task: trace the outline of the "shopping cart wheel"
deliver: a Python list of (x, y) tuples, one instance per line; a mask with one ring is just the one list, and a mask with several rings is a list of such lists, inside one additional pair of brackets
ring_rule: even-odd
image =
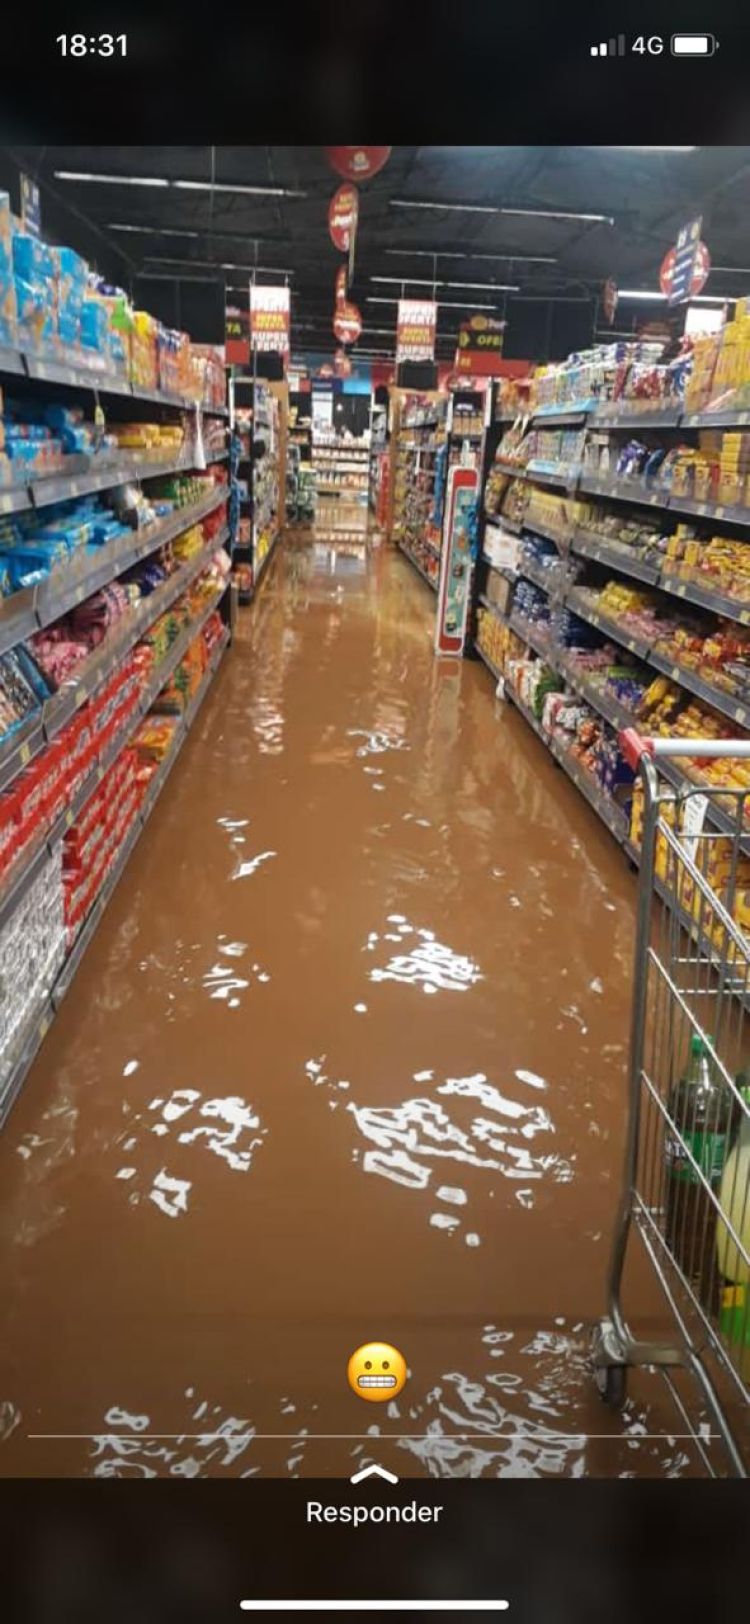
[(626, 1400), (627, 1386), (627, 1371), (625, 1366), (621, 1364), (601, 1365), (595, 1368), (595, 1377), (597, 1388), (602, 1399), (610, 1408), (618, 1410), (622, 1408)]

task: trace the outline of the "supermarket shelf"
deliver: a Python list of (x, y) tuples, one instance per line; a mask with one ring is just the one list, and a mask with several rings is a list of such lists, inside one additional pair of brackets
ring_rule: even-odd
[(687, 428), (738, 428), (750, 426), (750, 410), (733, 408), (723, 411), (700, 411), (683, 415), (681, 419), (681, 426)]
[(590, 426), (598, 428), (672, 428), (687, 424), (687, 420), (683, 417), (681, 407), (662, 407), (639, 410), (632, 407), (628, 408), (628, 403), (623, 403), (623, 409), (619, 411), (610, 403), (606, 403), (593, 411), (590, 417)]
[(511, 519), (500, 513), (494, 514), (484, 513), (485, 527), (489, 526), (510, 532), (515, 535), (519, 535), (525, 527), (523, 521)]
[(497, 566), (484, 552), (480, 554), (480, 561), (510, 583), (514, 584), (518, 578), (519, 571), (505, 566)]
[(625, 843), (628, 832), (628, 822), (625, 812), (601, 788), (587, 771), (550, 735), (544, 731), (534, 715), (510, 684), (506, 684), (505, 690), (506, 696), (518, 710), (555, 760), (559, 763), (571, 781), (582, 794), (620, 845)]
[(540, 656), (545, 661), (554, 659), (555, 648), (549, 639), (544, 637), (535, 626), (518, 613), (511, 612), (508, 621), (509, 628)]
[(507, 623), (507, 616), (484, 594), (480, 593), (478, 596), (478, 602), (499, 621), (503, 624)]
[(70, 826), (74, 823), (114, 762), (132, 736), (137, 724), (146, 714), (213, 612), (217, 609), (227, 589), (225, 584), (184, 629), (171, 645), (167, 654), (152, 673), (139, 698), (138, 703), (125, 723), (76, 792), (69, 805), (43, 837), (18, 863), (14, 864), (0, 890), (0, 928), (4, 925), (37, 875), (45, 857), (51, 854)]
[(62, 685), (44, 706), (33, 737), (14, 744), (0, 763), (0, 787), (6, 787), (39, 751), (56, 736), (85, 701), (94, 695), (151, 624), (171, 606), (205, 567), (226, 539), (228, 532), (226, 526), (193, 557), (187, 561), (147, 598), (136, 612), (123, 617), (125, 624), (117, 635), (107, 638), (80, 667), (72, 680)]
[(633, 549), (620, 547), (588, 531), (579, 528), (573, 532), (569, 550), (577, 556), (593, 560), (609, 566), (645, 583), (655, 585), (660, 584), (661, 576), (658, 566), (639, 559)]
[(503, 681), (501, 673), (481, 646), (478, 640), (475, 639), (473, 645), (477, 653), (495, 680), (498, 682)]
[(743, 704), (739, 697), (715, 688), (700, 677), (692, 668), (687, 668), (653, 647), (647, 657), (650, 664), (699, 698), (741, 726), (750, 728), (750, 706)]
[(34, 380), (73, 387), (90, 389), (100, 394), (136, 399), (182, 410), (194, 410), (197, 403), (205, 415), (228, 417), (228, 408), (205, 405), (187, 397), (172, 395), (160, 390), (143, 389), (118, 375), (105, 372), (83, 363), (79, 365), (61, 358), (44, 356), (8, 347), (0, 347), (0, 375), (23, 376)]
[(557, 469), (543, 463), (535, 463), (533, 458), (527, 466), (527, 477), (557, 486), (566, 489), (574, 489), (578, 482), (580, 471), (578, 466)]
[(556, 427), (582, 427), (592, 410), (592, 402), (588, 400), (580, 403), (573, 402), (559, 407), (540, 408), (533, 416), (531, 420), (533, 425), (542, 427), (549, 425)]
[[(227, 489), (221, 486), (201, 502), (181, 509), (147, 529), (132, 532), (132, 545), (124, 545), (122, 537), (98, 549), (94, 555), (88, 551), (77, 562), (61, 564), (35, 588), (30, 588), (0, 601), (0, 654), (50, 624), (138, 562), (208, 516), (227, 500)], [(90, 567), (94, 556), (96, 560), (95, 567)]]
[(400, 541), (398, 544), (400, 550), (409, 561), (431, 590), (436, 592), (438, 588), (438, 583), (431, 578), (411, 550)]
[(618, 622), (594, 610), (580, 594), (580, 589), (574, 587), (566, 593), (565, 602), (578, 615), (592, 625), (642, 659), (648, 662), (651, 648), (650, 642), (644, 638), (627, 633)]
[[(45, 506), (110, 489), (129, 482), (167, 476), (175, 473), (195, 471), (196, 465), (194, 457), (158, 463), (133, 456), (127, 459), (108, 460), (104, 463), (95, 457), (75, 456), (76, 472), (56, 472), (0, 491), (0, 514), (7, 514)], [(206, 453), (206, 465), (226, 460), (229, 451)]]
[(0, 1122), (4, 1121), (78, 968), (137, 841), (170, 774), (213, 679), (229, 640), (228, 630), (213, 652), (201, 685), (176, 729), (175, 742), (167, 759), (158, 770), (128, 833), (111, 872), (61, 969), (50, 994), (46, 997), (0, 1096)]
[(518, 562), (517, 574), (535, 584), (548, 595), (557, 598), (569, 583), (562, 574), (559, 562), (551, 569), (545, 569), (535, 561), (526, 559), (521, 555)]
[(695, 581), (671, 574), (668, 570), (638, 558), (631, 549), (622, 548), (583, 529), (578, 529), (573, 534), (569, 550), (577, 556), (592, 559), (608, 566), (623, 574), (655, 586), (685, 601), (746, 625), (750, 624), (750, 605), (721, 593), (714, 592)]
[(750, 529), (750, 510), (749, 506), (694, 501), (686, 497), (651, 489), (641, 480), (629, 478), (606, 480), (584, 475), (579, 482), (579, 491), (618, 501), (626, 501), (635, 505), (657, 507), (668, 512), (705, 518), (712, 522), (732, 524)]
[(570, 534), (564, 536), (551, 527), (537, 521), (525, 518), (518, 523), (518, 531), (525, 534), (532, 534), (551, 541), (557, 546), (560, 551), (564, 551), (568, 548), (570, 540)]
[(614, 620), (591, 609), (578, 595), (578, 589), (574, 588), (566, 594), (566, 603), (581, 617), (652, 666), (738, 724), (750, 728), (750, 705), (743, 704), (739, 697), (720, 690), (707, 683), (693, 670), (680, 664), (643, 638), (631, 636)]
[(660, 575), (658, 584), (663, 590), (700, 607), (704, 607), (726, 618), (733, 619), (744, 625), (750, 624), (750, 605), (744, 605), (739, 601), (722, 594), (714, 592), (694, 581), (670, 574), (666, 569)]

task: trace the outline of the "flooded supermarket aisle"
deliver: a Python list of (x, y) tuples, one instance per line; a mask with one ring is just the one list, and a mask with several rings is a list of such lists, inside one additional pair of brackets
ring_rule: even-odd
[[(635, 1382), (622, 1415), (600, 1405), (586, 1361), (589, 1324), (603, 1308), (608, 1246), (621, 1175), (635, 886), (621, 852), (518, 715), (505, 712), (482, 665), (432, 657), (433, 596), (401, 556), (383, 547), (343, 550), (286, 538), (255, 606), (242, 613), (234, 644), (0, 1139), (3, 1301), (0, 1471), (9, 1476), (345, 1475), (372, 1458), (402, 1475), (683, 1475), (696, 1465), (654, 1381)], [(348, 1389), (345, 1369), (352, 1349), (376, 1337), (402, 1349), (411, 1373), (402, 1394), (373, 1408)]]

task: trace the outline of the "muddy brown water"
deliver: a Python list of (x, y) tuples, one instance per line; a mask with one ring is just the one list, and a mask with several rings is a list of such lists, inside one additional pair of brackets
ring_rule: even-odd
[[(607, 1256), (621, 1173), (635, 883), (619, 849), (518, 716), (495, 702), (490, 674), (477, 662), (436, 662), (430, 646), (434, 598), (404, 559), (381, 546), (355, 556), (287, 538), (256, 605), (242, 612), (236, 640), (0, 1139), (3, 1280), (0, 1472), (9, 1475), (348, 1475), (371, 1458), (403, 1475), (682, 1475), (697, 1469), (689, 1441), (654, 1377), (634, 1381), (625, 1411), (613, 1414), (597, 1398), (586, 1361), (588, 1329), (604, 1305)], [(350, 1351), (376, 1337), (402, 1349), (411, 1375), (398, 1399), (365, 1404), (344, 1377)], [(639, 1311), (654, 1313), (648, 1280), (636, 1283)]]

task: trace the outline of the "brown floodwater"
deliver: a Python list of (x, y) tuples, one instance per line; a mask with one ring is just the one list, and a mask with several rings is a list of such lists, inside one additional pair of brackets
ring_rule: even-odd
[[(2, 1323), (0, 1471), (8, 1475), (348, 1475), (371, 1458), (405, 1476), (685, 1475), (698, 1468), (684, 1429), (656, 1377), (640, 1376), (622, 1414), (600, 1404), (587, 1363), (588, 1329), (604, 1306), (607, 1257), (622, 1164), (635, 882), (621, 852), (518, 715), (495, 702), (490, 674), (475, 661), (435, 661), (430, 644), (434, 598), (405, 560), (382, 546), (356, 556), (287, 539), (238, 635), (0, 1139)], [(365, 1404), (345, 1383), (349, 1352), (373, 1338), (401, 1348), (412, 1374), (398, 1398)], [(656, 1300), (644, 1276), (630, 1307), (653, 1317)]]

